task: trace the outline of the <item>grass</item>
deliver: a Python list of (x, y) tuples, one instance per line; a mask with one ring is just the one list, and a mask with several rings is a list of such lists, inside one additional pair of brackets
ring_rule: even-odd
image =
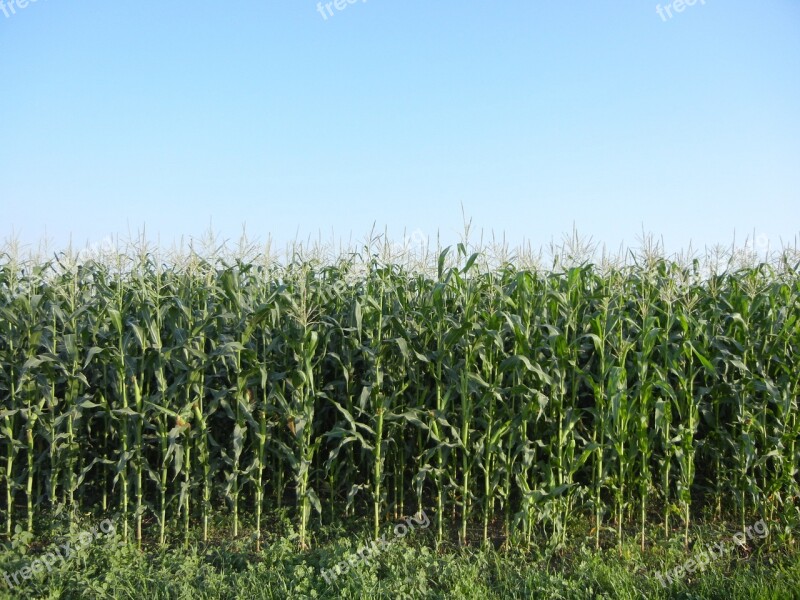
[[(368, 562), (358, 562), (350, 571), (327, 583), (322, 570), (351, 557), (372, 537), (367, 513), (347, 528), (340, 524), (316, 530), (314, 550), (298, 550), (291, 522), (285, 515), (264, 515), (278, 532), (265, 537), (261, 551), (255, 551), (255, 539), (232, 540), (229, 529), (212, 526), (208, 542), (194, 541), (187, 547), (161, 547), (157, 535), (140, 549), (122, 542), (121, 536), (103, 537), (56, 569), (11, 590), (0, 583), (0, 598), (101, 598), (206, 599), (360, 598), (503, 599), (521, 598), (608, 599), (669, 598), (780, 599), (796, 597), (800, 590), (800, 556), (770, 544), (734, 550), (723, 559), (713, 560), (704, 571), (685, 577), (669, 588), (662, 587), (655, 573), (683, 563), (694, 553), (686, 552), (680, 540), (648, 546), (644, 553), (635, 541), (599, 551), (595, 550), (589, 522), (584, 523), (583, 542), (567, 550), (553, 552), (538, 548), (525, 549), (465, 548), (450, 543), (434, 551), (435, 529), (422, 529), (393, 542)], [(34, 542), (18, 535), (15, 548), (0, 552), (0, 570), (11, 573), (52, 548), (59, 527), (52, 524), (47, 533)], [(730, 540), (736, 528), (732, 523), (725, 527), (698, 527), (690, 532), (694, 548)], [(96, 523), (90, 519), (72, 524), (75, 531), (87, 530)]]

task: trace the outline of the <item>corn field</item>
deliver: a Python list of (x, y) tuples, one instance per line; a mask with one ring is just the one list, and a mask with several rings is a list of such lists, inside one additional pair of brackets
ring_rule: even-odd
[(38, 516), (55, 511), (98, 511), (119, 516), (118, 530), (130, 542), (207, 539), (212, 518), (222, 514), (233, 536), (251, 535), (260, 547), (268, 512), (284, 508), (294, 517), (301, 548), (311, 545), (315, 523), (358, 516), (369, 521), (376, 537), (381, 526), (396, 516), (427, 510), (437, 543), (567, 544), (580, 521), (597, 547), (633, 539), (644, 546), (653, 535), (686, 538), (695, 519), (731, 519), (744, 528), (755, 514), (789, 529), (800, 526), (799, 434), (800, 276), (796, 263), (762, 264), (714, 273), (666, 259), (604, 269), (588, 264), (545, 270), (517, 268), (512, 261), (492, 268), (461, 244), (438, 255), (430, 272), (376, 259), (294, 260), (282, 265), (197, 258), (181, 266), (165, 264), (144, 253), (133, 264), (99, 260), (64, 269), (58, 258), (26, 265), (7, 255), (0, 263), (0, 527), (9, 539), (17, 529), (35, 531)]

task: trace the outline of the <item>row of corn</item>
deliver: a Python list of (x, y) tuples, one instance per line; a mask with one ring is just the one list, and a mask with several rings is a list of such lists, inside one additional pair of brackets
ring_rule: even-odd
[(800, 418), (800, 280), (797, 267), (761, 265), (712, 275), (662, 258), (643, 265), (600, 270), (588, 265), (543, 272), (518, 269), (512, 264), (487, 269), (461, 245), (441, 255), (433, 275), (374, 259), (322, 265), (302, 260), (279, 266), (199, 260), (182, 267), (165, 265), (145, 255), (130, 269), (95, 262), (64, 270), (57, 260), (24, 267), (9, 259), (0, 265), (0, 529), (9, 537), (17, 526), (34, 532), (38, 516), (57, 510), (98, 510), (119, 515), (118, 531), (130, 540), (208, 537), (211, 518), (223, 513), (234, 535), (252, 534), (260, 547), (268, 511), (286, 507), (295, 517), (300, 546), (309, 546), (315, 523), (360, 515), (370, 520), (376, 538), (383, 523), (398, 515), (427, 510), (437, 541), (565, 544), (580, 522), (598, 546), (634, 536), (643, 546), (654, 530), (688, 539), (690, 523), (699, 518), (733, 518), (744, 527), (753, 516), (800, 527)]

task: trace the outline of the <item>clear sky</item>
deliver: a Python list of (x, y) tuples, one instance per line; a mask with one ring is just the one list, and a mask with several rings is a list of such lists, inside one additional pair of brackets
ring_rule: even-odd
[(404, 228), (452, 239), (462, 228), (462, 204), (474, 227), (538, 246), (573, 230), (613, 246), (634, 242), (643, 229), (663, 237), (668, 248), (723, 243), (754, 233), (774, 245), (800, 234), (800, 3), (796, 0), (703, 0), (682, 7), (651, 0), (458, 0), (362, 0), (325, 9), (314, 0), (149, 1), (3, 0), (0, 26), (0, 239), (14, 232), (23, 242), (90, 243), (146, 226), (148, 235), (163, 240), (200, 234), (211, 226), (225, 237), (237, 238), (244, 222), (250, 235), (280, 242), (310, 235), (363, 238), (374, 223), (400, 237)]

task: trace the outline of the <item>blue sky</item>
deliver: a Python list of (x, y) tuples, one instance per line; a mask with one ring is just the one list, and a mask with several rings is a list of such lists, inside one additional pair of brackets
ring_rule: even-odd
[(634, 243), (643, 230), (663, 237), (668, 249), (729, 242), (753, 233), (774, 245), (800, 234), (800, 1), (700, 0), (662, 20), (652, 0), (564, 1), (359, 1), (322, 18), (315, 0), (130, 2), (39, 0), (0, 18), (0, 238), (14, 233), (26, 244), (48, 237), (57, 247), (72, 238), (78, 245), (141, 229), (164, 242), (214, 229), (225, 237), (237, 238), (244, 222), (251, 236), (283, 243), (300, 235), (361, 239), (374, 225), (400, 238), (405, 228), (452, 241), (462, 229), (462, 206), (476, 229), (538, 246), (573, 230), (614, 247)]

